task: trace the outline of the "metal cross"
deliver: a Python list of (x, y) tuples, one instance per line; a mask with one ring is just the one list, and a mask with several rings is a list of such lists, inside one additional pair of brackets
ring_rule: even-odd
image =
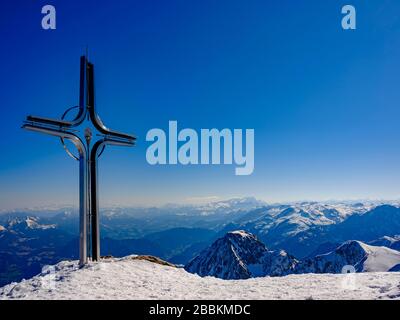
[[(86, 56), (82, 56), (80, 60), (80, 85), (79, 106), (73, 107), (66, 110), (60, 120), (32, 116), (28, 116), (22, 127), (24, 129), (51, 135), (60, 138), (63, 145), (68, 154), (79, 161), (80, 185), (79, 189), (80, 215), (80, 265), (86, 264), (88, 260), (88, 255), (94, 261), (98, 261), (100, 257), (99, 203), (98, 192), (98, 178), (97, 174), (98, 158), (102, 153), (106, 145), (131, 146), (135, 144), (136, 137), (126, 134), (110, 130), (105, 126), (96, 112), (94, 94), (94, 69), (93, 64), (89, 62)], [(92, 144), (93, 135), (92, 130), (88, 127), (84, 128), (83, 132), (79, 129), (84, 123), (86, 119), (90, 121), (93, 127), (99, 132), (96, 136), (101, 138)], [(80, 155), (76, 156), (66, 147), (65, 140), (71, 141), (77, 148)], [(68, 113), (74, 109), (78, 109), (77, 114), (73, 120), (69, 121), (65, 119)], [(81, 138), (78, 133), (84, 134)]]

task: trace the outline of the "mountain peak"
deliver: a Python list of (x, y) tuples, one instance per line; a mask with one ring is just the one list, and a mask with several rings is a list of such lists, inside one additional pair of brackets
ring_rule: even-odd
[(217, 240), (209, 247), (204, 250), (196, 257), (189, 262), (184, 268), (188, 271), (203, 276), (212, 276), (224, 279), (246, 279), (251, 277), (268, 276), (266, 275), (275, 276), (287, 274), (293, 269), (297, 261), (294, 258), (282, 251), (277, 252), (268, 250), (265, 245), (261, 242), (252, 234), (242, 230), (230, 231), (223, 237)]
[(344, 242), (335, 250), (337, 251), (341, 251), (346, 250), (350, 248), (355, 249), (363, 249), (367, 247), (367, 245), (360, 241), (356, 240), (348, 240)]
[(226, 236), (237, 236), (245, 238), (254, 238), (256, 240), (258, 239), (252, 234), (243, 230), (234, 230), (236, 231), (231, 231), (226, 234)]
[(40, 224), (39, 222), (39, 218), (35, 217), (30, 217), (28, 216), (25, 220), (27, 227), (27, 228), (32, 229), (43, 229), (41, 230), (52, 229), (56, 227), (56, 225), (54, 224)]

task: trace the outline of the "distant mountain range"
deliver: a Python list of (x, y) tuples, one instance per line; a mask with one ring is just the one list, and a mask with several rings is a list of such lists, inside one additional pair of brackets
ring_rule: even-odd
[(303, 258), (313, 254), (323, 246), (330, 249), (347, 240), (354, 239), (369, 242), (385, 236), (392, 236), (400, 233), (400, 208), (392, 205), (353, 204), (343, 204), (327, 205), (316, 203), (303, 203), (295, 205), (265, 207), (255, 210), (225, 226), (219, 233), (223, 234), (232, 230), (242, 229), (255, 234), (272, 249), (280, 248), (292, 253), (297, 257)]
[[(387, 204), (368, 202), (321, 203), (309, 202), (270, 205), (252, 198), (239, 198), (202, 205), (171, 205), (155, 208), (129, 208), (115, 207), (106, 209), (101, 212), (101, 255), (125, 256), (132, 253), (155, 255), (176, 264), (186, 265), (192, 259), (218, 239), (224, 237), (229, 231), (244, 230), (256, 236), (266, 247), (268, 252), (286, 252), (302, 261), (334, 250), (347, 240), (358, 240), (373, 246), (386, 246), (395, 250), (399, 250), (400, 218), (400, 210), (396, 201)], [(47, 208), (42, 212), (37, 210), (6, 212), (0, 213), (0, 285), (30, 277), (40, 272), (43, 265), (56, 263), (66, 259), (76, 259), (78, 254), (78, 213), (69, 207), (56, 210)]]

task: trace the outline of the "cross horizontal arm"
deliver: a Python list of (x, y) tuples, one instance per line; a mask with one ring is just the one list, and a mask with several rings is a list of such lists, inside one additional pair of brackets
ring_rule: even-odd
[(136, 143), (132, 140), (122, 139), (116, 139), (109, 136), (105, 136), (105, 137), (102, 141), (104, 145), (108, 145), (123, 146), (134, 146), (135, 144)]
[(133, 142), (136, 140), (135, 136), (123, 133), (117, 131), (111, 130), (104, 125), (99, 116), (95, 113), (93, 108), (88, 112), (90, 112), (92, 121), (97, 130), (108, 137), (113, 138), (125, 139), (130, 141)]
[(85, 156), (85, 148), (84, 144), (79, 137), (74, 134), (70, 132), (59, 129), (32, 124), (25, 124), (21, 127), (24, 129), (32, 131), (50, 135), (55, 136), (66, 139), (71, 140), (77, 148), (81, 156)]
[(77, 116), (71, 121), (55, 119), (48, 118), (29, 115), (26, 120), (28, 122), (32, 122), (42, 124), (52, 125), (62, 127), (73, 127), (77, 126), (83, 122), (85, 118), (86, 113), (84, 108), (79, 107), (80, 110)]
[(26, 122), (36, 123), (38, 124), (51, 125), (61, 127), (71, 127), (73, 126), (72, 122), (68, 121), (52, 119), (48, 118), (33, 116), (27, 116), (27, 118)]
[(111, 138), (116, 138), (125, 139), (129, 141), (133, 144), (134, 144), (134, 142), (137, 138), (134, 136), (123, 133), (116, 131), (110, 130), (106, 130), (108, 131), (100, 131), (108, 137)]

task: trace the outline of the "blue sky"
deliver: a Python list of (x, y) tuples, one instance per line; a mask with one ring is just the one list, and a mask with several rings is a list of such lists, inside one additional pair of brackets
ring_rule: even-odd
[[(96, 96), (99, 113), (108, 127), (138, 135), (138, 144), (134, 149), (116, 148), (106, 150), (100, 165), (100, 182), (101, 204), (157, 204), (169, 202), (184, 202), (192, 198), (254, 196), (269, 201), (382, 198), (391, 199), (400, 197), (400, 89), (400, 4), (398, 0), (342, 1), (293, 0), (267, 1), (121, 1), (105, 2), (91, 1), (16, 1), (0, 4), (1, 65), (0, 94), (2, 117), (0, 148), (0, 209), (77, 202), (78, 166), (65, 154), (57, 139), (23, 131), (20, 127), (25, 115), (32, 114), (59, 118), (65, 109), (78, 103), (79, 58), (87, 46), (96, 71)], [(153, 128), (167, 129), (169, 120), (177, 120), (180, 128), (255, 128), (255, 172), (249, 176), (234, 176), (234, 166), (150, 166), (146, 161), (146, 132)], [(341, 27), (341, 7), (350, 2), (357, 9), (357, 31), (344, 31)], [(57, 30), (50, 31), (41, 29), (41, 6), (52, 3), (57, 9)]]

